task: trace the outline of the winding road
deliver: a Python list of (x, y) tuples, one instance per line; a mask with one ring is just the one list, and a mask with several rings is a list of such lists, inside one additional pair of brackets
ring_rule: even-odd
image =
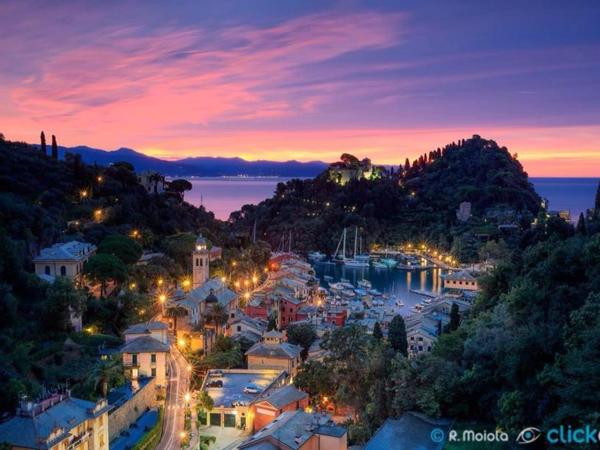
[(187, 363), (174, 342), (171, 345), (169, 360), (169, 379), (165, 404), (163, 434), (160, 443), (156, 448), (159, 450), (168, 450), (179, 448), (181, 439), (180, 434), (184, 429), (185, 394), (189, 389), (189, 372), (187, 369)]

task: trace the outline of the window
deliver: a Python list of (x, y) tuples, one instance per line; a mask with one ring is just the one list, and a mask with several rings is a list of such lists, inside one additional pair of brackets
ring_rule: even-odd
[(203, 265), (203, 259), (199, 259), (200, 267), (204, 266)]
[(421, 351), (423, 351), (423, 346), (418, 346), (418, 350)]
[(61, 276), (66, 276), (66, 266), (61, 266), (60, 268), (60, 272)]
[(50, 275), (51, 271), (50, 273), (50, 266), (46, 265), (48, 266), (45, 266), (45, 273), (46, 275)]
[(151, 354), (151, 363), (156, 363), (156, 354)]
[(133, 354), (131, 355), (132, 357), (132, 363), (133, 365), (137, 365), (138, 361), (137, 358), (137, 354)]
[(241, 326), (238, 325), (237, 327), (237, 331), (240, 332), (241, 332)]
[(151, 375), (152, 377), (156, 377), (156, 368), (152, 367), (154, 368), (151, 368)]
[(196, 258), (195, 261), (197, 268), (199, 265), (199, 258)]

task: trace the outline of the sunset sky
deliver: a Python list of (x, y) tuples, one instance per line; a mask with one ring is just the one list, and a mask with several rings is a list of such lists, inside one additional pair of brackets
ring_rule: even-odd
[(216, 1), (162, 2), (141, 1), (53, 2), (5, 1), (0, 2), (0, 129), (8, 138), (37, 143), (41, 129), (57, 136), (62, 146), (86, 145), (105, 149), (129, 147), (153, 156), (172, 159), (190, 156), (239, 156), (249, 159), (334, 161), (344, 151), (390, 165), (447, 143), (476, 134), (495, 140), (517, 155), (532, 176), (600, 176), (600, 0), (488, 1), (484, 0), (336, 1)]

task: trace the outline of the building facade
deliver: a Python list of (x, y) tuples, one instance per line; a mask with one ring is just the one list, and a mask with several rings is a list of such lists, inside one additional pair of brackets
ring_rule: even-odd
[(96, 247), (92, 244), (76, 241), (72, 241), (65, 243), (57, 243), (50, 247), (41, 250), (40, 255), (33, 259), (36, 275), (46, 281), (53, 282), (55, 278), (60, 276), (69, 278), (73, 280), (78, 280), (83, 272), (84, 264), (96, 251)]
[(102, 399), (95, 403), (71, 397), (69, 391), (62, 393), (56, 393), (37, 403), (22, 401), (16, 416), (0, 425), (0, 443), (6, 443), (10, 449), (86, 450), (108, 450), (109, 446), (108, 429), (108, 413), (109, 407), (106, 400)]

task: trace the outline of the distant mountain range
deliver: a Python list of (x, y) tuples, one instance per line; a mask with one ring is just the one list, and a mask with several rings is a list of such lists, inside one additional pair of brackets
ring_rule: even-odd
[(85, 146), (77, 146), (75, 147), (59, 147), (59, 158), (64, 158), (64, 154), (68, 152), (81, 155), (83, 161), (89, 164), (108, 165), (120, 161), (124, 161), (133, 165), (137, 171), (154, 170), (168, 176), (178, 177), (193, 176), (235, 176), (239, 175), (258, 176), (306, 177), (314, 177), (327, 168), (328, 164), (320, 161), (302, 162), (292, 160), (283, 162), (261, 160), (253, 161), (248, 161), (241, 158), (209, 157), (192, 157), (173, 161), (169, 161), (149, 156), (128, 148), (122, 148), (112, 151), (92, 148)]

